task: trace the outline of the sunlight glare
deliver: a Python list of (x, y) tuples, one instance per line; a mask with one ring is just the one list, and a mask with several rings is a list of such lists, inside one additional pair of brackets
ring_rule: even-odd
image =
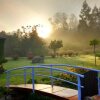
[(51, 32), (51, 30), (52, 30), (50, 26), (40, 26), (39, 28), (38, 26), (37, 33), (38, 31), (38, 36), (44, 38), (48, 38), (50, 36)]

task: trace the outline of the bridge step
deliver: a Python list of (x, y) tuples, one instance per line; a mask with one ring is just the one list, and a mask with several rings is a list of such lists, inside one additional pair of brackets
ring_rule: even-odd
[[(51, 95), (58, 96), (56, 97), (64, 98), (68, 100), (77, 100), (77, 97), (78, 91), (76, 90), (64, 87), (56, 86), (54, 85), (52, 89), (51, 85), (43, 84), (35, 84), (35, 91), (43, 92), (44, 93)], [(25, 84), (22, 84), (18, 85), (10, 85), (10, 88), (14, 89), (14, 88), (18, 89), (31, 90), (32, 90), (32, 84), (28, 84), (24, 85)]]

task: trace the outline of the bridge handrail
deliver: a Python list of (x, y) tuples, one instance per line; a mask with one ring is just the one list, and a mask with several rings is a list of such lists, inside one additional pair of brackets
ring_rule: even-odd
[(23, 66), (25, 67), (21, 67), (15, 68), (5, 71), (6, 73), (9, 72), (20, 69), (24, 70), (23, 69), (36, 68), (41, 68), (50, 69), (54, 70), (59, 71), (70, 74), (84, 78), (84, 75), (79, 74), (74, 72), (70, 72), (63, 69), (57, 68), (55, 68), (51, 67), (53, 68), (46, 66)]
[[(5, 73), (7, 73), (7, 81), (8, 79), (7, 83), (8, 81), (7, 85), (9, 86), (10, 72), (14, 71), (15, 70), (24, 70), (24, 75), (23, 73), (24, 77), (25, 84), (26, 82), (26, 74), (27, 76), (26, 70), (31, 68), (32, 69), (31, 76), (32, 74), (32, 79), (33, 91), (34, 93), (34, 77), (35, 73), (34, 72), (34, 68), (41, 68), (50, 69), (50, 71), (51, 75), (47, 75), (48, 77), (50, 77), (51, 81), (51, 84), (53, 88), (53, 83), (52, 79), (55, 79), (63, 81), (68, 82), (71, 84), (76, 85), (78, 88), (78, 100), (81, 100), (81, 88), (84, 88), (84, 86), (81, 86), (81, 78), (84, 78), (84, 75), (73, 72), (70, 72), (70, 71), (59, 68), (55, 68), (52, 66), (64, 66), (78, 68), (82, 68), (78, 66), (74, 66), (67, 64), (43, 64), (45, 65), (33, 66), (27, 66), (15, 68), (7, 70)], [(52, 73), (54, 70), (57, 71), (58, 71), (68, 74), (75, 75), (77, 78), (77, 83), (72, 82), (68, 81), (65, 80), (65, 79), (54, 77)], [(92, 70), (95, 71), (100, 72), (100, 71), (96, 70)], [(43, 75), (41, 73), (41, 76), (47, 76), (45, 75)], [(88, 69), (90, 68), (86, 68), (84, 69)], [(21, 75), (23, 74), (18, 74)], [(15, 73), (14, 75), (16, 75)]]
[(100, 72), (100, 70), (95, 69), (91, 68), (85, 68), (87, 67), (73, 65), (67, 64), (41, 64), (41, 66), (63, 66), (75, 68), (79, 68), (83, 69), (88, 70), (99, 72)]

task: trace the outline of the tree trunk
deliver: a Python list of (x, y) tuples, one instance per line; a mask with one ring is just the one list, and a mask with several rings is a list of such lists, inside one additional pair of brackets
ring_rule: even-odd
[(95, 45), (94, 46), (94, 55), (95, 59), (94, 57), (95, 61), (95, 67), (96, 65), (96, 56)]
[(54, 59), (56, 56), (56, 50), (54, 48)]

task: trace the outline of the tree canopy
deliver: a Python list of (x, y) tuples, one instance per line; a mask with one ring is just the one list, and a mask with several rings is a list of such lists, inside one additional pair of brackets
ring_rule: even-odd
[(54, 57), (55, 56), (56, 56), (57, 49), (58, 51), (62, 46), (63, 48), (63, 44), (61, 40), (53, 40), (55, 41), (51, 41), (49, 45), (49, 48), (53, 50)]

